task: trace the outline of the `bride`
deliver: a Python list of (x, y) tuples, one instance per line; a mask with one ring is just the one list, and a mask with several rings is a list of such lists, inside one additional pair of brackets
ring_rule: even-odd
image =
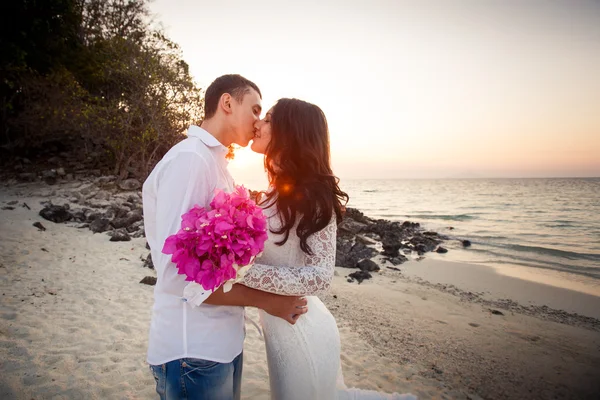
[(340, 353), (340, 338), (335, 319), (317, 296), (328, 291), (334, 275), (337, 223), (341, 220), (343, 209), (342, 200), (348, 201), (348, 195), (340, 190), (337, 179), (331, 171), (327, 121), (321, 109), (315, 105), (295, 99), (280, 99), (257, 124), (252, 150), (265, 155), (265, 167), (268, 173), (270, 188), (264, 195), (260, 203), (268, 219), (270, 232), (263, 254), (244, 276), (242, 284), (263, 291), (284, 295), (307, 296), (308, 311), (294, 325), (260, 310), (260, 318), (265, 337), (272, 399), (281, 400), (383, 399), (415, 399), (412, 395), (389, 394), (346, 387), (341, 374)]

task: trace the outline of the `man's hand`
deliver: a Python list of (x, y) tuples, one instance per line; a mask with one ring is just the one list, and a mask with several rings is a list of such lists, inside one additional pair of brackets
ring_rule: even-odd
[(293, 325), (295, 324), (300, 316), (308, 311), (306, 298), (303, 297), (272, 295), (275, 296), (272, 300), (268, 300), (261, 308), (269, 314), (283, 319)]
[(226, 293), (220, 288), (211, 294), (204, 302), (205, 304), (220, 305), (245, 306), (251, 306), (259, 308), (272, 315), (283, 319), (291, 324), (295, 324), (300, 316), (308, 311), (306, 298), (295, 296), (286, 296), (265, 292), (250, 288), (240, 284), (234, 284), (231, 290)]

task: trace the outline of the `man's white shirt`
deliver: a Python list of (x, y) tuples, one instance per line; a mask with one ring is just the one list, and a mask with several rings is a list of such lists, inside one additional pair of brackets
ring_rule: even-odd
[[(227, 169), (227, 148), (205, 130), (196, 126), (190, 126), (187, 138), (173, 147), (156, 166), (143, 185), (143, 203), (145, 232), (158, 278), (154, 291), (154, 303), (150, 328), (147, 360), (150, 365), (159, 365), (179, 358), (197, 358), (229, 364), (242, 351), (244, 338), (244, 308), (233, 306), (216, 306), (204, 304), (194, 308), (182, 295), (187, 283), (184, 275), (179, 275), (177, 268), (170, 260), (171, 256), (161, 253), (166, 238), (180, 230), (181, 216), (196, 204), (208, 208), (216, 187), (231, 193), (234, 185), (233, 180)], [(206, 299), (210, 294), (208, 290), (202, 297)]]

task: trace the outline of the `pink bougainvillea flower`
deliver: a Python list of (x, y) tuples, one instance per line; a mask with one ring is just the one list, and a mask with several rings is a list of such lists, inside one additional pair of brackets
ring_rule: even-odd
[(217, 188), (209, 210), (196, 205), (182, 216), (181, 228), (177, 232), (166, 239), (162, 252), (171, 255), (171, 260), (177, 267), (178, 273), (186, 276), (185, 280), (197, 282), (206, 290), (214, 290), (225, 282), (236, 278), (238, 268), (249, 265), (257, 255), (263, 251), (267, 236), (267, 222), (261, 208), (250, 198), (249, 191), (242, 186), (236, 186), (234, 191), (229, 194)]

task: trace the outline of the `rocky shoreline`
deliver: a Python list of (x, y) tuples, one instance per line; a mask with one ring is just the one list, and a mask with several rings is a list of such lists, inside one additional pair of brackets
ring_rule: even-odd
[[(41, 175), (37, 178), (43, 181), (48, 186), (44, 196), (55, 199), (42, 202), (43, 208), (38, 214), (46, 220), (55, 223), (69, 223), (77, 229), (88, 229), (95, 233), (106, 233), (111, 241), (128, 241), (132, 238), (144, 237), (143, 212), (141, 192), (141, 183), (134, 178), (119, 182), (114, 176), (87, 177), (77, 181), (59, 177), (50, 182)], [(448, 251), (440, 245), (449, 238), (436, 232), (426, 231), (417, 223), (408, 221), (401, 223), (381, 219), (373, 220), (356, 209), (348, 208), (342, 222), (338, 228), (336, 262), (336, 266), (358, 270), (349, 275), (348, 282), (361, 281), (372, 278), (371, 273), (379, 271), (381, 266), (372, 259), (378, 256), (384, 256), (382, 263), (391, 263), (391, 269), (409, 260), (410, 256), (422, 257), (428, 252), (444, 253)], [(6, 210), (16, 206), (29, 207), (25, 202), (13, 201), (4, 206)], [(154, 268), (149, 254), (143, 258), (144, 266)], [(39, 221), (36, 226), (40, 230), (46, 229)], [(8, 185), (16, 183), (9, 180)]]
[[(96, 176), (99, 170), (80, 169), (79, 175), (59, 174), (57, 170), (52, 169), (35, 173), (7, 171), (2, 172), (4, 187), (23, 186), (23, 200), (13, 200), (1, 206), (3, 210), (10, 210), (16, 207), (30, 208), (26, 200), (32, 193), (26, 193), (27, 188), (35, 187), (41, 196), (48, 199), (40, 203), (44, 206), (38, 214), (51, 223), (66, 223), (78, 229), (88, 229), (95, 233), (105, 233), (111, 242), (129, 241), (133, 238), (143, 238), (144, 234), (141, 182), (133, 178), (118, 182), (117, 176), (105, 175)], [(401, 273), (400, 265), (410, 260), (421, 261), (429, 252), (444, 253), (448, 251), (443, 245), (450, 240), (458, 240), (464, 248), (471, 245), (468, 240), (452, 238), (436, 232), (426, 230), (417, 222), (405, 221), (401, 222), (370, 218), (357, 209), (347, 208), (342, 222), (338, 225), (336, 265), (350, 271), (345, 277), (348, 283), (360, 283), (385, 270)], [(480, 294), (462, 290), (452, 285), (435, 284), (418, 278), (409, 278), (419, 284), (431, 287), (458, 297), (463, 301), (473, 302), (508, 312), (513, 312), (600, 331), (600, 320), (547, 307), (526, 306), (509, 299), (495, 300), (484, 299)], [(154, 269), (151, 256), (149, 251), (139, 256), (143, 267)], [(154, 285), (156, 280), (154, 276), (147, 276), (140, 283)], [(47, 229), (42, 223), (37, 222), (32, 225), (41, 231)], [(22, 178), (27, 173), (27, 179)]]

